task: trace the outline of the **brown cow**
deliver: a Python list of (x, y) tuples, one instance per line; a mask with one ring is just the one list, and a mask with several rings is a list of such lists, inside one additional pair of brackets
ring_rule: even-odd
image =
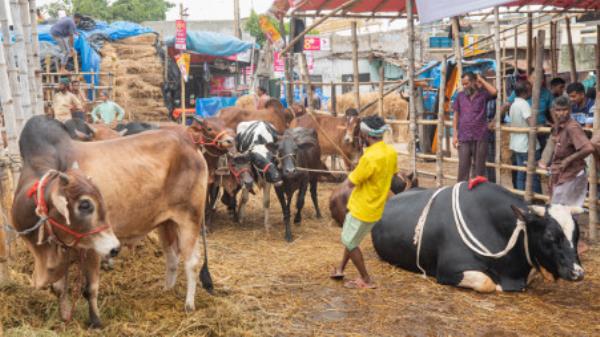
[(72, 139), (82, 141), (95, 141), (111, 139), (117, 138), (123, 136), (124, 131), (116, 131), (107, 126), (103, 124), (90, 124), (80, 119), (74, 118), (76, 119), (71, 119), (64, 122), (68, 132)]
[(224, 121), (225, 125), (231, 129), (236, 130), (239, 123), (245, 121), (253, 121), (258, 120), (271, 123), (279, 133), (283, 133), (293, 118), (293, 116), (288, 109), (285, 109), (279, 100), (272, 98), (266, 104), (265, 109), (255, 110), (244, 109), (237, 107), (228, 107), (219, 111), (216, 117)]
[(80, 173), (72, 156), (75, 144), (70, 138), (64, 126), (57, 121), (38, 116), (30, 119), (22, 131), (19, 143), (24, 165), (16, 190), (12, 211), (12, 223), (21, 234), (34, 258), (34, 266), (32, 280), (33, 286), (38, 289), (50, 284), (59, 298), (61, 317), (66, 320), (70, 319), (71, 313), (67, 291), (67, 275), (69, 267), (74, 261), (78, 261), (85, 280), (84, 294), (88, 301), (91, 325), (97, 327), (101, 324), (98, 316), (97, 299), (99, 280), (98, 273), (99, 257), (107, 255), (114, 256), (119, 252), (120, 244), (114, 233), (107, 216), (107, 209), (99, 189), (91, 180)]
[(359, 138), (360, 126), (360, 118), (356, 116), (342, 117), (335, 117), (326, 115), (316, 114), (313, 116), (307, 114), (293, 120), (290, 127), (299, 127), (312, 128), (317, 129), (320, 148), (322, 156), (333, 155), (341, 155), (339, 149), (344, 153), (342, 157), (348, 169), (352, 168), (357, 163), (362, 151), (361, 143)]
[[(332, 193), (330, 197), (329, 206), (331, 216), (336, 223), (341, 227), (343, 224), (347, 211), (347, 204), (352, 190), (345, 181), (337, 187)], [(390, 187), (391, 196), (415, 187), (418, 187), (418, 179), (411, 173), (407, 175), (399, 171), (392, 179), (392, 183)]]
[[(190, 136), (184, 129), (151, 131), (133, 136), (97, 142), (74, 142), (67, 148), (56, 153), (67, 163), (77, 160), (82, 171), (90, 177), (98, 187), (104, 198), (113, 226), (113, 231), (123, 244), (132, 244), (141, 239), (151, 231), (157, 229), (165, 252), (166, 262), (166, 288), (170, 290), (175, 284), (179, 254), (183, 257), (187, 282), (187, 290), (185, 304), (186, 310), (193, 310), (196, 287), (195, 271), (199, 262), (199, 234), (205, 232), (202, 224), (204, 220), (208, 178), (208, 168), (205, 160)], [(69, 137), (61, 123), (40, 116), (31, 118), (55, 134), (55, 138), (50, 143), (62, 142)], [(208, 289), (212, 287), (205, 254), (205, 265), (200, 275), (204, 287)]]

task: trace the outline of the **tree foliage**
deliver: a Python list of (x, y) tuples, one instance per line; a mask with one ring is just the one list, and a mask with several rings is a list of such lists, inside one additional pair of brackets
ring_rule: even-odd
[(57, 0), (48, 4), (43, 7), (50, 17), (57, 18), (60, 10), (63, 10), (69, 14), (78, 13), (86, 15), (96, 19), (111, 21), (119, 20), (136, 22), (162, 20), (166, 20), (166, 12), (175, 5), (165, 0), (118, 0), (109, 2), (108, 0)]

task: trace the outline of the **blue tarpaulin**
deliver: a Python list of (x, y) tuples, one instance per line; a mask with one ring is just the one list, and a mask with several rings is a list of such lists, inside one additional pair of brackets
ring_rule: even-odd
[[(134, 23), (119, 21), (108, 24), (106, 22), (98, 21), (95, 28), (90, 31), (83, 31), (79, 30), (74, 40), (74, 46), (80, 56), (80, 66), (82, 72), (100, 72), (100, 67), (101, 59), (99, 55), (91, 46), (87, 39), (89, 37), (96, 34), (102, 35), (111, 41), (153, 32), (151, 29)], [(55, 45), (56, 43), (50, 33), (51, 25), (38, 25), (39, 41), (48, 42)], [(88, 82), (93, 81), (88, 74), (84, 79)], [(99, 79), (97, 75), (93, 82), (98, 85)]]
[(234, 106), (237, 100), (237, 97), (212, 97), (208, 98), (200, 98), (196, 99), (196, 114), (202, 117), (209, 117), (213, 116), (220, 110), (227, 107)]
[[(221, 57), (230, 56), (244, 52), (255, 45), (251, 42), (243, 41), (233, 36), (225, 35), (211, 32), (199, 31), (188, 31), (186, 40), (187, 50), (197, 53), (207, 55)], [(174, 44), (174, 37), (171, 37), (166, 40), (167, 46), (172, 47)]]

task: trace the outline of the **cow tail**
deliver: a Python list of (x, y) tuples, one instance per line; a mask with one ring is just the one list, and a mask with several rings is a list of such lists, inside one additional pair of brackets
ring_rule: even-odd
[(213, 284), (212, 278), (209, 271), (208, 266), (207, 244), (206, 237), (206, 228), (205, 217), (203, 217), (202, 230), (201, 234), (203, 243), (204, 253), (204, 262), (200, 272), (199, 277), (203, 287), (208, 293), (212, 293), (213, 289), (214, 289)]

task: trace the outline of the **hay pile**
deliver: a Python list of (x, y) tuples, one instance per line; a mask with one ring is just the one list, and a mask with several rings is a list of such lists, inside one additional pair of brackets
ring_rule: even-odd
[[(294, 243), (284, 242), (280, 208), (272, 203), (271, 214), (273, 229), (267, 234), (262, 224), (261, 197), (251, 197), (245, 224), (239, 225), (231, 222), (221, 205), (208, 238), (210, 266), (215, 284), (215, 295), (211, 297), (199, 288), (196, 298), (197, 311), (189, 314), (182, 312), (185, 293), (184, 273), (181, 266), (175, 291), (163, 291), (164, 259), (159, 243), (147, 238), (140, 248), (124, 251), (112, 272), (102, 272), (99, 299), (99, 306), (106, 327), (98, 332), (86, 328), (87, 308), (84, 300), (80, 299), (72, 323), (59, 322), (56, 298), (47, 290), (35, 291), (28, 285), (33, 259), (20, 243), (11, 263), (14, 283), (0, 289), (0, 320), (5, 337), (24, 336), (506, 336), (597, 336), (600, 317), (597, 300), (600, 296), (600, 246), (595, 245), (581, 258), (587, 277), (580, 283), (535, 281), (525, 293), (482, 294), (436, 284), (432, 279), (424, 280), (421, 276), (398, 269), (378, 259), (368, 237), (362, 245), (367, 266), (379, 287), (372, 291), (358, 291), (345, 289), (342, 284), (328, 279), (328, 274), (341, 256), (340, 229), (333, 226), (326, 209), (327, 200), (334, 185), (320, 184), (319, 198), (325, 219), (315, 219), (311, 202), (307, 200), (301, 226), (293, 225)], [(357, 277), (355, 269), (349, 265), (347, 277)]]
[(238, 98), (236, 102), (235, 106), (241, 108), (241, 109), (254, 110), (256, 106), (255, 103), (254, 95), (243, 95)]
[[(114, 90), (116, 102), (123, 107), (126, 112), (126, 118), (142, 121), (166, 121), (168, 112), (164, 104), (162, 89), (164, 73), (163, 61), (157, 53), (154, 45), (158, 37), (154, 34), (145, 34), (138, 36), (127, 38), (116, 42), (106, 43), (102, 49), (102, 59), (101, 68), (103, 72), (112, 72), (115, 76), (115, 85)], [(107, 81), (108, 77), (102, 77), (100, 82)], [(104, 86), (109, 83), (100, 83)]]

